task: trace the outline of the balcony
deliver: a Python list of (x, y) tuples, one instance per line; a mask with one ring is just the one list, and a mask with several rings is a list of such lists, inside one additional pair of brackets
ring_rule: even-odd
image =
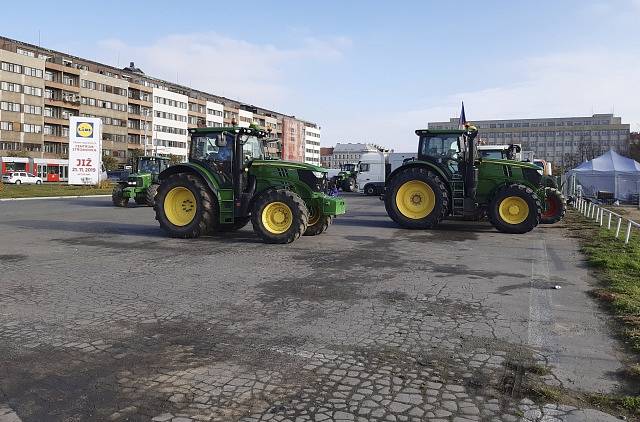
[(52, 116), (44, 116), (44, 123), (49, 124), (68, 126), (69, 122), (68, 118), (66, 119), (61, 116), (54, 117)]

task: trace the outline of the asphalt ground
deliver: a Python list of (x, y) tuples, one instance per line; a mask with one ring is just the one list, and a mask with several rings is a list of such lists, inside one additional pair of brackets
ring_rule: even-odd
[[(302, 238), (290, 245), (264, 245), (248, 226), (236, 233), (191, 240), (169, 239), (161, 231), (149, 207), (113, 208), (109, 198), (42, 200), (0, 203), (0, 421), (73, 421), (118, 420), (140, 421), (237, 420), (355, 420), (418, 421), (610, 420), (608, 415), (573, 404), (572, 396), (581, 392), (625, 394), (630, 388), (621, 376), (625, 356), (613, 338), (609, 319), (587, 293), (594, 285), (575, 241), (563, 225), (541, 226), (524, 236), (498, 233), (488, 223), (447, 221), (436, 231), (401, 230), (387, 216), (378, 198), (347, 195), (348, 214), (338, 218), (324, 235)], [(562, 393), (552, 401), (538, 392), (546, 386)]]

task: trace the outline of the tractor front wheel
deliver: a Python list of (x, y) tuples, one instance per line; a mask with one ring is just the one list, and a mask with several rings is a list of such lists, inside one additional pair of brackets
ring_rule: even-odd
[(158, 186), (160, 185), (156, 184), (151, 184), (146, 190), (144, 198), (146, 205), (153, 207), (155, 203), (155, 198), (157, 194)]
[(505, 233), (520, 234), (527, 233), (536, 227), (540, 220), (542, 205), (540, 200), (533, 190), (523, 185), (513, 184), (500, 189), (493, 197), (489, 205), (488, 214), (489, 221), (498, 230)]
[(355, 178), (351, 177), (349, 177), (344, 183), (343, 190), (347, 192), (353, 192), (356, 190), (357, 186)]
[(217, 204), (214, 195), (201, 179), (197, 175), (186, 173), (179, 173), (170, 176), (159, 185), (155, 201), (156, 218), (159, 222), (162, 229), (172, 237), (183, 238), (195, 238), (208, 233), (215, 224), (217, 212)]
[(124, 189), (122, 185), (121, 184), (117, 184), (114, 188), (112, 192), (112, 201), (114, 206), (121, 207), (126, 207), (128, 202), (129, 198), (124, 196)]
[(287, 190), (280, 189), (276, 190), (271, 190), (261, 195), (254, 201), (251, 218), (254, 230), (266, 243), (281, 244), (291, 243), (300, 237), (306, 230), (308, 225), (309, 213), (304, 201), (295, 193)]
[(567, 206), (565, 198), (560, 191), (554, 188), (545, 188), (545, 209), (542, 213), (540, 223), (545, 224), (553, 224), (560, 221), (565, 215)]
[(330, 225), (332, 221), (332, 216), (328, 215), (323, 215), (318, 212), (314, 207), (309, 208), (309, 215), (308, 226), (305, 232), (304, 231), (304, 236), (315, 236), (323, 233), (327, 230)]
[(396, 223), (405, 228), (412, 229), (427, 229), (435, 226), (448, 214), (448, 191), (440, 178), (426, 168), (420, 167), (411, 167), (397, 173), (388, 184), (385, 197), (385, 207), (388, 214)]

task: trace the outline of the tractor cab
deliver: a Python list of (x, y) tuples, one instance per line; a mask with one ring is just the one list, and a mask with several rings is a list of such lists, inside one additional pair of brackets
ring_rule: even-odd
[(342, 172), (349, 173), (356, 171), (357, 165), (358, 164), (352, 163), (347, 163), (342, 165), (341, 164), (340, 168)]
[(158, 175), (168, 167), (169, 167), (170, 160), (168, 158), (159, 156), (142, 156), (138, 158), (136, 165), (136, 174), (147, 174), (151, 175), (152, 181), (157, 181)]
[(476, 213), (475, 198), (477, 190), (479, 156), (477, 144), (475, 140), (478, 132), (474, 126), (467, 126), (465, 130), (417, 130), (416, 133), (419, 137), (418, 159), (432, 164), (441, 170), (446, 180), (450, 180), (451, 188), (452, 215), (463, 216), (468, 216)]

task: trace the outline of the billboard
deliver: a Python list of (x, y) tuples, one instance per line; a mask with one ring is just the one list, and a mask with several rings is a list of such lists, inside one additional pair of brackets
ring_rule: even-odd
[(69, 127), (69, 179), (68, 183), (71, 185), (94, 185), (99, 183), (102, 172), (102, 121), (98, 118), (71, 116)]

